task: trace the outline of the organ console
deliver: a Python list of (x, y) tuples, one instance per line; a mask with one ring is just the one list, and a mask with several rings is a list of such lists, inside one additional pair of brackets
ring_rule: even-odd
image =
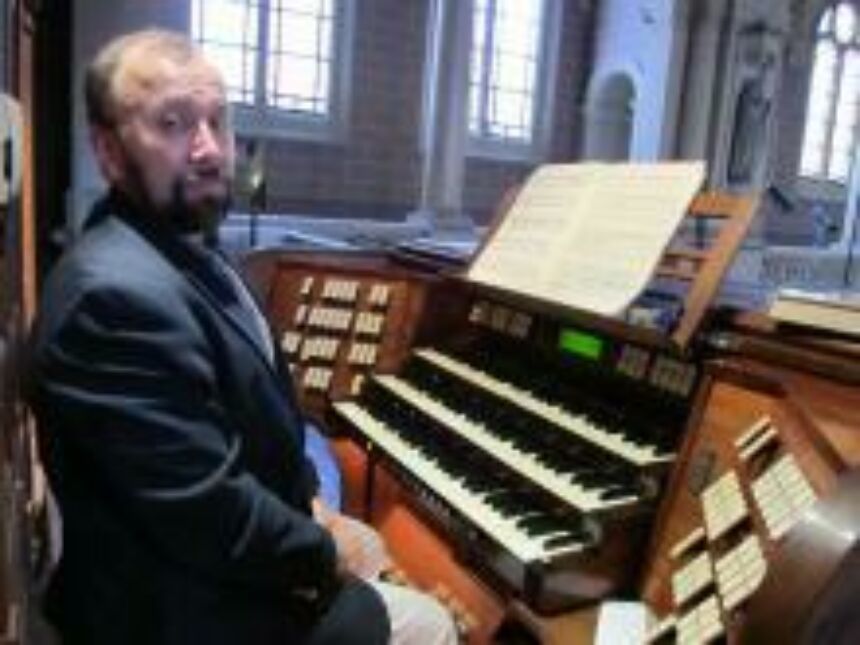
[[(560, 327), (556, 321), (540, 318), (527, 339), (482, 336), (459, 348), (422, 347), (413, 352), (397, 375), (372, 375), (358, 400), (335, 402), (334, 412), (362, 442), (368, 443), (429, 499), (443, 525), (470, 539), (463, 549), (480, 557), (482, 566), (513, 593), (540, 612), (555, 612), (630, 586), (636, 571), (636, 551), (647, 537), (649, 519), (693, 393), (697, 366), (658, 354), (645, 357), (651, 365), (639, 379), (623, 374), (630, 353), (647, 351), (632, 345), (614, 343), (608, 338)], [(593, 347), (572, 352), (553, 343), (562, 333), (575, 334)], [(670, 369), (683, 376), (663, 376)]]
[[(636, 319), (607, 320), (497, 290), (478, 288), (454, 276), (408, 268), (393, 255), (266, 254), (248, 259), (250, 275), (259, 285), (307, 410), (329, 426), (346, 472), (348, 508), (369, 518), (385, 535), (395, 556), (416, 583), (430, 590), (442, 583), (470, 643), (503, 642), (513, 622), (525, 626), (532, 640), (557, 644), (595, 636), (595, 603), (610, 597), (641, 599), (653, 619), (643, 638), (652, 643), (791, 642), (802, 633), (807, 642), (850, 626), (850, 594), (858, 585), (843, 567), (856, 561), (858, 477), (848, 474), (860, 455), (857, 385), (860, 381), (860, 350), (850, 344), (788, 334), (771, 321), (754, 315), (710, 316), (708, 307), (730, 256), (727, 249), (740, 240), (755, 204), (709, 195), (696, 203), (730, 213), (725, 228), (732, 240), (713, 236), (715, 253), (672, 247), (657, 279), (680, 279), (685, 285), (669, 329), (641, 328)], [(784, 581), (806, 582), (799, 594)], [(307, 375), (327, 371), (326, 380)]]

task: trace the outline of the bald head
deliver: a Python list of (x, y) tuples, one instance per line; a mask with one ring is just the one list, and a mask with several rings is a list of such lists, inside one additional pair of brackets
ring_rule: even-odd
[[(97, 54), (86, 71), (85, 92), (88, 119), (91, 125), (105, 127), (114, 125), (120, 113), (129, 107), (128, 102), (133, 100), (132, 94), (145, 92), (160, 81), (164, 74), (169, 73), (169, 67), (204, 67), (214, 70), (197, 47), (184, 34), (158, 29), (149, 29), (122, 36), (110, 42)], [(220, 81), (220, 75), (215, 71), (216, 78)]]

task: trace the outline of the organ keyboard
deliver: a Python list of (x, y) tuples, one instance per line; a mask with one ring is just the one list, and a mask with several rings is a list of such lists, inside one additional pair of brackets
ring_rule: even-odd
[[(444, 347), (418, 344), (394, 374), (371, 374), (358, 399), (337, 401), (332, 405), (340, 425), (383, 462), (427, 504), (425, 510), (456, 540), (474, 566), (539, 612), (554, 612), (631, 587), (637, 570), (638, 551), (647, 533), (662, 483), (671, 463), (695, 393), (698, 365), (677, 355), (572, 327), (566, 321), (478, 298), (469, 313), (465, 340)], [(478, 316), (474, 310), (491, 311), (506, 310), (504, 315)], [(528, 333), (522, 333), (525, 316), (530, 320)], [(563, 343), (574, 335), (580, 344)]]
[[(589, 445), (560, 440), (556, 427), (507, 406), (505, 399), (496, 399), (479, 392), (470, 392), (458, 382), (433, 380), (439, 374), (423, 374), (411, 368), (406, 375), (409, 380), (423, 385), (422, 390), (394, 376), (378, 377), (377, 382), (449, 431), (467, 440), (471, 447), (481, 449), (509, 468), (581, 511), (590, 512), (625, 505), (639, 500), (642, 492), (637, 484), (637, 473), (610, 451), (596, 450)], [(594, 427), (593, 434), (609, 434), (605, 429)], [(492, 422), (492, 426), (483, 425), (478, 418)]]
[[(483, 371), (466, 362), (432, 349), (423, 349), (414, 353), (417, 357), (459, 379), (463, 384), (479, 388), (494, 398), (509, 401), (525, 413), (529, 413), (594, 445), (604, 449), (637, 466), (645, 466), (672, 460), (674, 455), (663, 448), (660, 444), (628, 431), (623, 427), (616, 427), (614, 431), (608, 429), (605, 424), (593, 421), (586, 413), (580, 414), (571, 413), (561, 404), (553, 404), (536, 397), (529, 390), (498, 378), (490, 372)], [(691, 382), (684, 392), (689, 392), (692, 386)]]
[[(383, 524), (392, 507), (379, 480), (378, 463), (408, 492), (408, 503), (422, 520), (442, 531), (459, 561), (488, 581), (501, 597), (517, 597), (539, 612), (555, 612), (623, 590), (632, 591), (662, 484), (671, 465), (694, 398), (700, 366), (671, 347), (595, 331), (560, 312), (545, 312), (520, 303), (470, 293), (462, 283), (436, 278), (347, 257), (334, 262), (304, 255), (293, 258), (272, 258), (275, 267), (265, 289), (276, 332), (290, 341), (284, 355), (297, 363), (299, 385), (324, 364), (335, 371), (327, 394), (334, 415), (327, 415), (306, 382), (304, 389), (305, 408), (368, 449), (369, 462), (361, 464), (358, 478), (347, 473), (353, 491), (362, 489), (366, 499), (352, 501), (352, 508)], [(352, 319), (370, 310), (369, 297), (380, 284), (390, 285), (385, 333), (379, 339), (379, 356), (374, 370), (353, 360), (365, 337), (351, 330), (341, 336), (341, 353), (323, 363), (322, 351), (301, 352), (312, 338), (304, 326), (295, 325), (295, 312), (303, 305), (312, 307), (330, 282), (349, 284)], [(356, 385), (359, 395), (337, 383)]]
[(473, 470), (483, 465), (458, 455), (454, 458), (449, 454), (440, 457), (440, 450), (447, 449), (469, 448), (446, 441), (435, 443), (404, 436), (403, 427), (383, 422), (354, 402), (337, 403), (338, 412), (366, 437), (442, 499), (525, 565), (546, 561), (579, 552), (594, 541), (580, 518), (567, 513), (548, 495), (541, 495), (538, 490), (527, 490), (509, 478)]

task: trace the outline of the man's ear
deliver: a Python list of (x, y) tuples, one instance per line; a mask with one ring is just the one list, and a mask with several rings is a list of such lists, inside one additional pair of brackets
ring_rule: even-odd
[(112, 185), (122, 183), (125, 175), (125, 165), (120, 142), (116, 131), (110, 128), (93, 124), (90, 129), (90, 138), (92, 147), (102, 174), (106, 181)]

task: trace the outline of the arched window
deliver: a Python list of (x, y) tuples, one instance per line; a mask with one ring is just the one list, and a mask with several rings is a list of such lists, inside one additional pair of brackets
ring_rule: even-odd
[(860, 13), (856, 1), (842, 0), (835, 3), (823, 13), (818, 25), (801, 160), (801, 175), (813, 178), (834, 180), (843, 183), (847, 180), (857, 148), (860, 125)]

